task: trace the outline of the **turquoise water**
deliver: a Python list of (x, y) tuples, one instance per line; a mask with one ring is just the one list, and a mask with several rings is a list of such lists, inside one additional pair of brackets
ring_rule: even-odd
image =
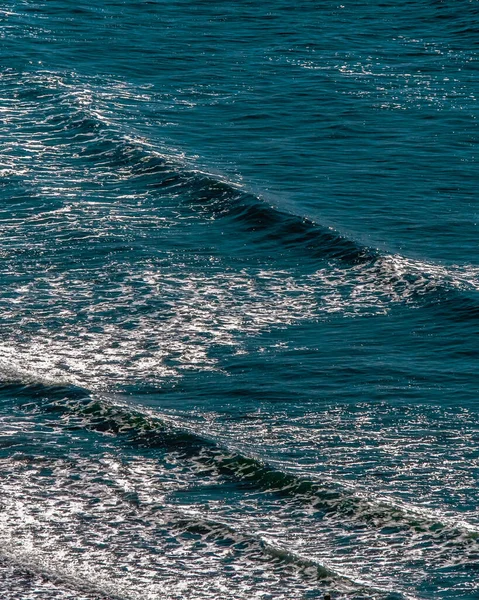
[(0, 595), (7, 600), (299, 599), (331, 597), (352, 600), (479, 599), (479, 464), (478, 383), (479, 285), (477, 183), (479, 6), (475, 1), (444, 2), (437, 0), (273, 3), (103, 0), (96, 2), (5, 0), (0, 11), (0, 174), (1, 178), (0, 231)]

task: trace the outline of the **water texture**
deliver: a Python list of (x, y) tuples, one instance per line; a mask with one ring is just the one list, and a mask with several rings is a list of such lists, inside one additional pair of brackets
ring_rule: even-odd
[(299, 599), (331, 597), (346, 600), (479, 600), (479, 407), (478, 394), (479, 275), (477, 187), (479, 4), (474, 0), (343, 1), (253, 2), (171, 0), (81, 2), (6, 0), (0, 8), (0, 596), (8, 600)]

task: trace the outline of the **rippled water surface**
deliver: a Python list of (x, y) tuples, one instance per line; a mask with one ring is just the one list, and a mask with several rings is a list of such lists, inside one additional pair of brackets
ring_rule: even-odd
[(479, 426), (478, 421), (479, 285), (477, 184), (479, 6), (475, 0), (382, 2), (241, 2), (100, 0), (96, 2), (5, 0), (0, 11), (0, 595), (7, 600), (299, 599), (331, 597), (352, 600), (479, 600)]

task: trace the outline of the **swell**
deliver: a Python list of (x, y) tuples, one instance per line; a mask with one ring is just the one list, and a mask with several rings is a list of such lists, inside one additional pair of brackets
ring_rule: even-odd
[(354, 265), (368, 262), (377, 258), (378, 253), (349, 239), (330, 228), (324, 227), (310, 220), (274, 207), (260, 198), (218, 177), (191, 170), (148, 147), (139, 138), (135, 142), (103, 138), (94, 140), (79, 152), (79, 158), (93, 161), (96, 168), (101, 167), (114, 170), (122, 170), (129, 181), (137, 188), (143, 186), (149, 190), (155, 190), (160, 197), (165, 194), (181, 194), (180, 205), (193, 210), (203, 217), (210, 219), (220, 219), (230, 225), (233, 234), (240, 231), (248, 235), (248, 242), (262, 245), (277, 246), (296, 251), (311, 258), (329, 258), (338, 259)]
[(235, 449), (224, 446), (201, 432), (193, 431), (171, 417), (151, 412), (146, 412), (99, 397), (91, 397), (87, 391), (66, 386), (49, 386), (4, 382), (0, 389), (0, 397), (7, 403), (13, 397), (24, 410), (38, 412), (49, 420), (56, 419), (67, 430), (87, 430), (116, 436), (120, 442), (144, 450), (155, 449), (174, 454), (180, 459), (189, 462), (198, 474), (209, 474), (225, 481), (295, 503), (311, 507), (319, 519), (334, 521), (346, 520), (379, 532), (406, 533), (419, 537), (424, 544), (445, 544), (449, 550), (454, 547), (466, 554), (475, 555), (479, 550), (479, 532), (476, 528), (449, 518), (440, 518), (432, 512), (393, 504), (360, 494), (333, 481), (322, 481), (281, 470), (256, 457), (246, 455)]
[[(118, 102), (115, 92), (129, 99), (132, 92), (121, 87), (108, 90), (70, 75), (42, 72), (36, 74), (9, 74), (3, 85), (11, 101), (6, 107), (7, 123), (14, 125), (16, 138), (24, 139), (26, 145), (32, 140), (42, 144), (41, 162), (52, 161), (48, 167), (41, 166), (40, 180), (59, 170), (58, 160), (67, 158), (69, 169), (74, 168), (81, 177), (103, 189), (120, 185), (133, 194), (147, 193), (158, 205), (173, 197), (180, 212), (192, 213), (208, 221), (215, 221), (218, 229), (227, 234), (229, 243), (235, 244), (238, 252), (256, 253), (259, 257), (278, 252), (302, 261), (311, 271), (325, 261), (337, 262), (341, 269), (353, 269), (352, 277), (368, 284), (372, 278), (377, 284), (377, 292), (392, 290), (394, 295), (417, 299), (426, 296), (435, 301), (434, 296), (453, 291), (453, 305), (458, 291), (462, 299), (465, 294), (477, 312), (476, 292), (479, 288), (479, 269), (475, 267), (445, 267), (386, 253), (363, 245), (331, 228), (269, 204), (260, 197), (218, 176), (200, 172), (172, 150), (158, 151), (155, 143), (125, 128), (124, 118), (115, 112)], [(12, 175), (19, 166), (12, 155), (12, 169), (6, 169), (2, 178), (5, 183), (17, 181)], [(30, 183), (34, 186), (39, 175), (32, 173)], [(28, 183), (28, 173), (23, 180)], [(27, 164), (31, 163), (30, 153)]]
[[(48, 427), (61, 425), (66, 431), (88, 430), (101, 434), (113, 435), (121, 443), (140, 450), (155, 449), (175, 454), (177, 459), (189, 462), (198, 476), (214, 471), (215, 478), (254, 490), (264, 492), (277, 499), (288, 498), (295, 502), (326, 506), (334, 513), (332, 501), (341, 499), (338, 491), (278, 470), (261, 461), (222, 446), (213, 440), (180, 426), (172, 419), (141, 411), (100, 398), (92, 398), (87, 391), (73, 386), (9, 381), (0, 385), (0, 403), (10, 407), (13, 397), (24, 412), (34, 414), (36, 423), (45, 419)], [(181, 507), (144, 504), (130, 485), (125, 490), (120, 486), (115, 492), (121, 500), (133, 508), (141, 517), (156, 522), (159, 517), (162, 525), (179, 540), (199, 537), (206, 543), (229, 548), (232, 556), (274, 568), (285, 576), (296, 575), (353, 596), (359, 593), (376, 593), (389, 600), (401, 600), (404, 595), (349, 576), (325, 565), (320, 561), (283, 546), (276, 541), (272, 542), (259, 533), (244, 531), (219, 520), (182, 512)], [(77, 578), (74, 573), (53, 561), (41, 550), (34, 555), (30, 551), (11, 548), (7, 542), (0, 555), (8, 562), (58, 585), (85, 593), (120, 600), (137, 596), (97, 578)]]
[(312, 272), (325, 264), (339, 283), (366, 289), (373, 285), (375, 294), (388, 296), (394, 301), (405, 301), (440, 307), (441, 317), (466, 320), (479, 318), (479, 268), (471, 265), (449, 267), (387, 253), (362, 245), (331, 228), (325, 227), (309, 219), (271, 205), (261, 198), (217, 177), (189, 169), (179, 161), (158, 153), (141, 139), (116, 141), (102, 136), (84, 146), (77, 156), (93, 161), (96, 169), (119, 172), (136, 191), (142, 188), (156, 195), (156, 201), (161, 203), (164, 196), (174, 196), (182, 210), (192, 211), (206, 221), (214, 221), (223, 234), (228, 233), (228, 243), (240, 255), (244, 252), (251, 256), (267, 257), (272, 253), (301, 262), (304, 268)]

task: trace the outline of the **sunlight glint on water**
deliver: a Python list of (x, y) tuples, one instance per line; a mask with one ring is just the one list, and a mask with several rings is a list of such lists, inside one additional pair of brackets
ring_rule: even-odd
[(479, 320), (479, 268), (477, 248), (477, 29), (479, 13), (474, 2), (338, 3), (242, 3), (101, 1), (97, 4), (9, 0), (0, 12), (1, 208), (0, 477), (0, 595), (6, 599), (276, 599), (335, 598), (389, 600), (477, 600), (479, 562), (477, 372)]

